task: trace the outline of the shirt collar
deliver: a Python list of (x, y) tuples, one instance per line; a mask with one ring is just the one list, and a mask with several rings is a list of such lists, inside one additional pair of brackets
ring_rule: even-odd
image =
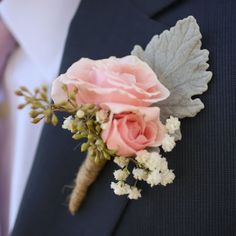
[(45, 78), (50, 80), (57, 75), (59, 68), (70, 23), (79, 5), (81, 0), (72, 0), (68, 1), (64, 0), (20, 0), (9, 0), (1, 2), (0, 6), (0, 13), (2, 18), (18, 42), (19, 44), (28, 55), (38, 68), (39, 70)]

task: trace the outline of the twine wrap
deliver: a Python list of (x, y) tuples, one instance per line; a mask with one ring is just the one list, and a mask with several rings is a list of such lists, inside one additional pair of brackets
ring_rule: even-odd
[(75, 180), (75, 185), (70, 197), (69, 206), (69, 210), (73, 216), (76, 212), (77, 212), (86, 196), (88, 190), (90, 186), (96, 179), (100, 172), (103, 168), (106, 162), (105, 158), (101, 160), (97, 163), (96, 164), (94, 158), (87, 155), (87, 156), (80, 168), (77, 174), (77, 176)]

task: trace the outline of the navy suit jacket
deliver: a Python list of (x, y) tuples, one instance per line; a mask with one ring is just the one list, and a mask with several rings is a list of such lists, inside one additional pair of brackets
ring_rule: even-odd
[(70, 214), (67, 207), (68, 197), (71, 189), (64, 186), (72, 183), (78, 168), (86, 155), (75, 148), (78, 144), (71, 139), (71, 135), (58, 127), (44, 126), (38, 149), (13, 232), (11, 236), (106, 236), (110, 235), (123, 236), (129, 235), (192, 236), (227, 236), (236, 235), (236, 176), (235, 171), (236, 154), (235, 149), (236, 132), (235, 125), (236, 45), (236, 0), (231, 0), (98, 0), (83, 0), (70, 26), (60, 72), (64, 72), (74, 62), (82, 57), (88, 57), (94, 59), (105, 58), (111, 56), (121, 57), (129, 54), (136, 43), (144, 47), (153, 36), (174, 25), (177, 20), (193, 15), (199, 23), (203, 37), (203, 47), (210, 50), (210, 68), (213, 72), (213, 78), (208, 90), (201, 98), (207, 108), (193, 119), (185, 119), (182, 123), (183, 140), (179, 142), (174, 151), (167, 155), (170, 168), (175, 170), (176, 178), (173, 184), (166, 187), (158, 187), (151, 189), (145, 184), (141, 185), (143, 189), (143, 197), (137, 201), (131, 201), (124, 197), (117, 197), (110, 188), (113, 170), (116, 168), (114, 164), (108, 163), (93, 186), (89, 190), (87, 198), (80, 210), (74, 217)]

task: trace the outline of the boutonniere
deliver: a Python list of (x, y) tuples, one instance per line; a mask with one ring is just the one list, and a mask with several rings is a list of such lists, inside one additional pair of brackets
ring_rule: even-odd
[[(15, 94), (24, 97), (25, 102), (18, 107), (23, 108), (29, 105), (31, 108), (30, 115), (34, 124), (42, 120), (53, 125), (58, 125), (57, 112), (64, 112), (68, 115), (63, 122), (62, 128), (70, 131), (74, 140), (82, 140), (81, 151), (89, 152), (78, 172), (69, 203), (69, 210), (73, 214), (77, 211), (86, 195), (89, 186), (93, 183), (107, 161), (114, 161), (119, 168), (114, 171), (114, 177), (106, 176), (111, 179), (111, 189), (118, 195), (125, 195), (130, 199), (139, 199), (143, 193), (137, 185), (137, 181), (144, 181), (151, 187), (161, 185), (165, 186), (172, 183), (176, 177), (173, 170), (169, 169), (166, 157), (167, 153), (173, 150), (177, 141), (181, 139), (180, 124), (180, 119), (187, 117), (194, 117), (204, 106), (200, 99), (191, 97), (201, 94), (207, 90), (207, 84), (212, 76), (207, 64), (209, 52), (201, 49), (201, 35), (197, 21), (191, 16), (178, 22), (175, 26), (159, 35), (153, 37), (145, 49), (135, 46), (131, 54), (122, 58), (112, 57), (100, 60), (94, 60), (83, 58), (73, 64), (67, 71), (54, 80), (51, 91), (51, 97), (53, 102), (49, 99), (47, 87), (37, 88), (32, 93), (25, 87), (21, 87)], [(131, 181), (127, 182), (128, 176)]]

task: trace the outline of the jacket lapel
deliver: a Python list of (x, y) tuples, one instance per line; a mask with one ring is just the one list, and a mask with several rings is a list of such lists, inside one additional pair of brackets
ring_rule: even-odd
[[(79, 144), (71, 140), (71, 135), (64, 130), (59, 126), (55, 128), (50, 126), (45, 126), (43, 130), (38, 149), (22, 202), (12, 236), (35, 235), (111, 235), (120, 217), (126, 206), (128, 201), (126, 197), (116, 197), (110, 188), (110, 183), (112, 180), (115, 167), (111, 162), (107, 164), (98, 178), (89, 191), (86, 200), (77, 215), (71, 216), (67, 209), (67, 197), (71, 189), (66, 188), (63, 192), (63, 187), (72, 183), (78, 168), (84, 159), (85, 154), (74, 148)], [(61, 69), (61, 73), (65, 71), (71, 64), (82, 57), (87, 57), (95, 59), (108, 57), (113, 55), (119, 57), (129, 54), (135, 44), (139, 44), (145, 46), (153, 35), (162, 32), (166, 27), (159, 23), (151, 20), (128, 0), (101, 0), (96, 2), (93, 0), (87, 0), (82, 2), (71, 24), (64, 53)], [(152, 9), (152, 12), (163, 9), (163, 2), (161, 7), (153, 3), (146, 9)], [(173, 0), (165, 0), (166, 4), (170, 4)], [(147, 5), (150, 1), (146, 1)]]
[(141, 0), (130, 0), (136, 7), (145, 13), (149, 16), (151, 17), (156, 14), (159, 13), (164, 10), (168, 7), (170, 7), (172, 4), (182, 0), (147, 0), (149, 1)]

